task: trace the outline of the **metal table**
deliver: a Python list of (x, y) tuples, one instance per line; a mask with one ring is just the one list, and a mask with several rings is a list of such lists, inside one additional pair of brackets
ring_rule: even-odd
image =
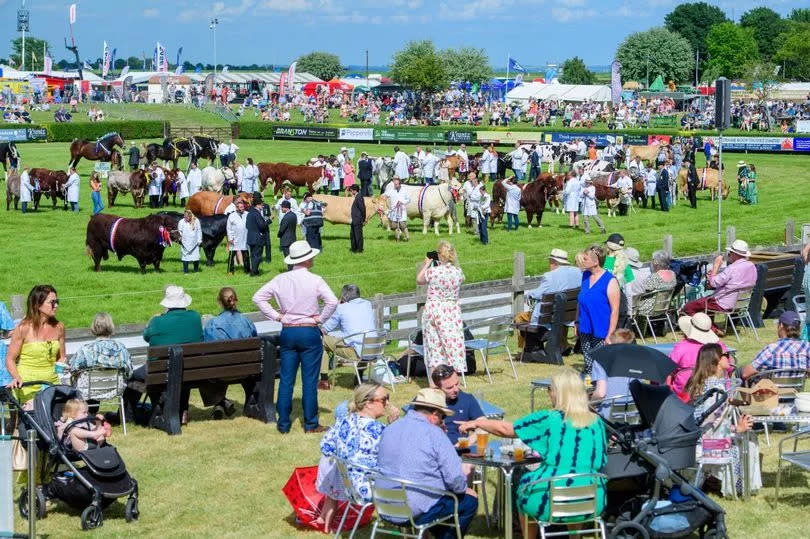
[(491, 440), (488, 444), (486, 454), (481, 457), (475, 456), (477, 446), (471, 446), (471, 451), (461, 455), (462, 461), (473, 465), (500, 470), (501, 474), (498, 483), (498, 493), (496, 497), (501, 503), (502, 510), (497, 517), (499, 523), (503, 523), (504, 537), (509, 539), (513, 536), (512, 527), (512, 477), (516, 468), (541, 462), (542, 458), (538, 456), (526, 456), (522, 461), (515, 461), (513, 457), (502, 455), (499, 448), (505, 443), (501, 440)]
[[(784, 416), (751, 416), (754, 423), (767, 423), (771, 424), (775, 423), (792, 424), (798, 425), (805, 424), (810, 425), (810, 413), (798, 413)], [(751, 431), (747, 431), (743, 437), (742, 449), (743, 467), (743, 499), (747, 499), (750, 495), (750, 474), (748, 473), (750, 456), (748, 448), (748, 437)]]
[(535, 392), (539, 389), (548, 389), (551, 385), (551, 378), (543, 378), (539, 379), (532, 380), (531, 385), (530, 402), (531, 400), (531, 412), (535, 412)]

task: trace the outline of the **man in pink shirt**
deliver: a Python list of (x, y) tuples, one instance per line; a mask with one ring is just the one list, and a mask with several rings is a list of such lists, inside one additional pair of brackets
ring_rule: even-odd
[[(323, 347), (319, 326), (333, 314), (338, 304), (337, 299), (323, 278), (310, 272), (314, 258), (320, 251), (311, 247), (306, 241), (296, 241), (289, 247), (289, 253), (284, 260), (293, 269), (275, 277), (254, 294), (253, 301), (266, 318), (282, 323), (280, 338), (280, 381), (277, 400), (278, 423), (277, 428), (282, 433), (290, 432), (291, 424), (292, 395), (299, 364), (302, 372), (302, 402), (305, 433), (323, 433), (327, 428), (318, 424), (318, 409), (317, 390)], [(271, 299), (275, 300), (278, 311), (270, 303)], [(319, 300), (323, 302), (323, 308), (319, 304)]]
[[(750, 253), (747, 242), (741, 240), (735, 240), (727, 250), (727, 266), (720, 272), (720, 268), (723, 263), (723, 255), (719, 255), (715, 258), (713, 266), (708, 275), (708, 283), (715, 291), (713, 295), (692, 301), (683, 306), (683, 313), (690, 316), (710, 310), (727, 312), (733, 310), (736, 304), (739, 293), (751, 289), (755, 286), (757, 278), (756, 266), (748, 260)], [(717, 328), (713, 324), (712, 328), (717, 332)]]

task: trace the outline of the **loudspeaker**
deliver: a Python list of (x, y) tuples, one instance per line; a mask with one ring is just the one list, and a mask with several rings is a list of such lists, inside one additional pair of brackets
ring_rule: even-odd
[(730, 82), (726, 77), (721, 77), (715, 80), (715, 128), (721, 131), (729, 128), (731, 123), (730, 112)]

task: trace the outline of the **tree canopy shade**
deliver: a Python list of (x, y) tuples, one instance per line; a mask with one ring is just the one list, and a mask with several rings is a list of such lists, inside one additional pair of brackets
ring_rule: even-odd
[(803, 23), (810, 23), (810, 8), (794, 8), (788, 18), (793, 21)]
[(450, 80), (441, 57), (430, 40), (411, 41), (401, 50), (394, 54), (391, 66), (391, 78), (398, 83), (420, 91), (433, 90), (446, 87)]
[(721, 9), (703, 2), (685, 3), (679, 5), (671, 12), (665, 16), (665, 22), (666, 28), (686, 38), (694, 51), (699, 50), (702, 56), (706, 51), (706, 38), (711, 27), (724, 22), (728, 20)]
[(662, 27), (657, 27), (644, 32), (637, 32), (630, 35), (620, 44), (616, 52), (616, 59), (622, 63), (622, 80), (631, 80), (646, 81), (648, 74), (651, 81), (658, 75), (662, 75), (666, 81), (682, 82), (691, 80), (694, 67), (694, 52), (687, 39), (674, 32)]
[(490, 66), (489, 58), (484, 49), (478, 49), (470, 47), (464, 47), (457, 49), (448, 49), (441, 51), (440, 55), (444, 65), (446, 73), (451, 81), (462, 81), (474, 83), (480, 83), (489, 80), (493, 77), (493, 72)]
[[(50, 55), (51, 49), (46, 40), (27, 35), (25, 44), (26, 48), (25, 55), (25, 70), (40, 71), (44, 69), (44, 63), (43, 46)], [(18, 69), (22, 69), (22, 38), (19, 37), (12, 40), (12, 48), (13, 52), (10, 56)]]
[(785, 68), (783, 75), (792, 79), (798, 79), (804, 81), (810, 81), (810, 23), (806, 24), (795, 24), (790, 31), (781, 35), (777, 40), (778, 48), (773, 58), (776, 62), (783, 63)]
[(753, 29), (740, 27), (731, 22), (727, 22), (713, 26), (706, 38), (707, 49), (709, 56), (709, 70), (713, 76), (724, 76), (730, 78), (739, 78), (744, 74), (746, 66), (757, 61), (759, 57), (756, 40), (755, 41)]
[(330, 53), (316, 51), (302, 56), (297, 59), (297, 71), (310, 73), (323, 80), (329, 80), (343, 73), (343, 69), (338, 56)]
[(760, 53), (764, 59), (770, 59), (776, 50), (776, 38), (783, 32), (787, 30), (787, 21), (783, 19), (778, 13), (771, 9), (766, 7), (757, 7), (744, 13), (740, 20), (740, 25), (745, 28), (751, 28)]
[(561, 76), (559, 78), (560, 83), (564, 84), (587, 85), (595, 84), (596, 78), (594, 73), (588, 70), (583, 60), (576, 56), (568, 59), (563, 63)]

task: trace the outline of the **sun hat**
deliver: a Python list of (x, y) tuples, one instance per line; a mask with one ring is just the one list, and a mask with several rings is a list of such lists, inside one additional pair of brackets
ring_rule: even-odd
[(418, 391), (416, 397), (410, 402), (414, 406), (419, 406), (433, 408), (438, 410), (448, 417), (453, 416), (454, 411), (446, 407), (446, 398), (445, 394), (442, 390), (435, 388), (424, 388)]
[(732, 252), (746, 258), (750, 257), (751, 253), (749, 249), (749, 245), (743, 240), (738, 239), (733, 242), (731, 246), (727, 247), (727, 251)]
[(744, 160), (739, 160), (737, 164), (737, 168), (740, 168), (746, 166), (746, 164)]
[(291, 265), (298, 264), (315, 257), (320, 253), (319, 249), (312, 248), (306, 240), (298, 240), (290, 245), (289, 254), (284, 259), (284, 263)]
[(778, 320), (780, 324), (786, 327), (799, 327), (801, 324), (801, 319), (797, 313), (793, 311), (784, 311), (780, 316)]
[(625, 254), (627, 258), (629, 265), (634, 268), (638, 269), (644, 266), (643, 265), (640, 260), (640, 254), (638, 250), (628, 246), (625, 250)]
[(686, 337), (702, 344), (717, 343), (720, 339), (712, 330), (712, 323), (711, 319), (707, 314), (699, 312), (692, 316), (685, 315), (680, 317), (678, 320), (679, 327)]
[(549, 258), (554, 261), (561, 265), (570, 265), (568, 258), (569, 256), (567, 251), (555, 248), (551, 250)]
[(617, 233), (612, 233), (607, 239), (605, 243), (608, 248), (612, 251), (616, 251), (622, 249), (624, 246), (624, 239), (622, 235)]
[(159, 304), (167, 309), (180, 308), (187, 308), (192, 302), (192, 298), (184, 291), (183, 287), (175, 285), (169, 285), (165, 288), (163, 300)]
[(341, 147), (340, 151), (343, 152), (343, 151), (347, 151), (347, 147)]

